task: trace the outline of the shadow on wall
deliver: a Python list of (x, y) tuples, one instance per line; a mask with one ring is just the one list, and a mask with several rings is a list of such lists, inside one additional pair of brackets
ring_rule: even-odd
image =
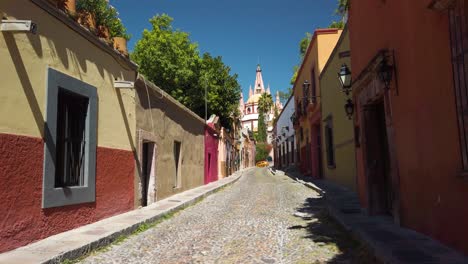
[[(159, 93), (151, 88), (148, 84), (146, 89), (143, 81), (138, 81), (138, 85), (136, 85), (136, 90), (137, 94), (140, 104), (144, 110), (152, 109), (157, 109), (164, 113), (165, 117), (170, 119), (177, 124), (179, 124), (186, 131), (196, 136), (204, 136), (204, 124), (185, 109), (181, 108), (180, 106), (173, 102), (167, 97), (169, 95)], [(146, 90), (147, 88), (149, 95), (150, 99), (150, 103), (148, 103), (148, 95)]]
[[(19, 78), (21, 82), (22, 87), (28, 101), (30, 107), (38, 129), (43, 139), (47, 134), (47, 138), (53, 138), (51, 134), (50, 130), (41, 112), (39, 104), (35, 95), (33, 87), (25, 66), (18, 48), (16, 44), (15, 39), (11, 33), (2, 32), (9, 52)], [(47, 141), (46, 143), (49, 149), (55, 151), (55, 146), (52, 141)], [(52, 153), (52, 156), (55, 157), (55, 153)]]
[(305, 226), (301, 225), (288, 227), (288, 229), (306, 229), (307, 234), (304, 238), (313, 240), (317, 245), (319, 245), (326, 247), (335, 248), (338, 252), (334, 258), (325, 263), (343, 263), (364, 264), (379, 263), (375, 257), (367, 251), (367, 249), (352, 239), (348, 233), (337, 223), (329, 215), (325, 207), (325, 202), (323, 197), (317, 197), (315, 198), (307, 198), (304, 202), (296, 211), (300, 212), (301, 218), (308, 222)]

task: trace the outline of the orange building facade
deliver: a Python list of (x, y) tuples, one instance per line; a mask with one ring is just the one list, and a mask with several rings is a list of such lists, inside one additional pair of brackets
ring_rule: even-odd
[(356, 136), (356, 153), (360, 202), (370, 214), (388, 215), (398, 224), (428, 235), (468, 254), (468, 208), (466, 204), (468, 197), (468, 170), (466, 134), (468, 127), (465, 123), (467, 119), (467, 91), (465, 64), (468, 60), (466, 49), (461, 43), (468, 43), (464, 1), (399, 0), (389, 1), (360, 0), (351, 2), (348, 22), (350, 34), (351, 58), (355, 110), (354, 117)]
[(296, 148), (299, 152), (299, 169), (304, 175), (316, 178), (322, 178), (321, 137), (321, 112), (319, 78), (320, 74), (336, 44), (341, 34), (341, 30), (333, 29), (317, 29), (314, 33), (298, 73), (293, 89), (295, 104), (295, 111), (293, 121), (297, 142)]

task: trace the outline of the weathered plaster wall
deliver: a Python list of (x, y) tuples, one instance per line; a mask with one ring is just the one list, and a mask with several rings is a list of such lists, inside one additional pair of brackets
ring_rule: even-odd
[(134, 147), (135, 123), (133, 98), (135, 93), (131, 90), (117, 90), (112, 86), (115, 78), (130, 80), (135, 80), (135, 72), (121, 65), (110, 55), (28, 0), (17, 0), (13, 1), (0, 1), (0, 11), (9, 19), (26, 19), (34, 21), (38, 26), (37, 35), (22, 33), (0, 33), (0, 68), (2, 72), (2, 93), (0, 93), (0, 133), (18, 134), (40, 138), (44, 138), (44, 129), (46, 98), (46, 73), (47, 67), (51, 67), (59, 71), (97, 87), (98, 91), (98, 146), (130, 150)]
[(43, 141), (38, 138), (7, 134), (0, 134), (0, 170), (1, 174), (0, 195), (1, 199), (0, 208), (0, 252), (7, 251), (34, 241), (118, 214), (133, 209), (133, 191), (134, 163), (133, 154), (129, 151), (98, 147), (97, 152), (96, 185), (96, 202), (46, 209), (41, 209), (42, 191), (42, 177), (44, 145)]
[[(392, 116), (392, 123), (394, 131), (394, 142), (398, 166), (400, 197), (400, 218), (402, 225), (429, 235), (468, 254), (468, 208), (466, 204), (468, 197), (468, 181), (459, 175), (462, 168), (457, 119), (451, 60), (449, 25), (447, 12), (439, 12), (429, 9), (430, 0), (410, 1), (405, 0), (385, 1), (361, 0), (351, 2), (349, 26), (352, 57), (353, 79), (358, 76), (380, 49), (394, 50), (397, 64), (398, 95), (390, 91), (390, 103), (387, 109)], [(357, 155), (359, 167), (358, 176), (363, 183), (363, 189), (359, 190), (361, 198), (367, 199), (365, 190), (366, 174), (362, 151), (358, 151)], [(395, 81), (390, 88), (395, 90)], [(359, 115), (362, 109), (356, 108)]]
[[(114, 78), (133, 80), (136, 73), (126, 65), (120, 63), (107, 52), (29, 0), (16, 1), (0, 1), (0, 13), (9, 19), (26, 19), (34, 21), (38, 26), (38, 34), (4, 32), (0, 34), (0, 72), (2, 72), (0, 102), (0, 192), (0, 251), (8, 250), (48, 236), (133, 209), (133, 177), (135, 168), (132, 150), (134, 146), (135, 123), (134, 90), (118, 91), (112, 87)], [(97, 87), (98, 101), (96, 192), (96, 201), (91, 203), (41, 210), (44, 149), (44, 136), (48, 131), (45, 126), (46, 92), (46, 73), (48, 66)]]
[(351, 67), (350, 57), (344, 57), (340, 58), (340, 53), (349, 51), (349, 31), (345, 29), (321, 75), (320, 83), (322, 106), (322, 121), (331, 116), (332, 121), (335, 161), (335, 166), (331, 167), (327, 166), (327, 153), (325, 133), (325, 123), (322, 123), (322, 152), (324, 173), (324, 177), (329, 180), (344, 186), (351, 190), (356, 190), (356, 168), (354, 140), (354, 130), (353, 121), (347, 118), (344, 108), (344, 105), (348, 97), (342, 91), (342, 87), (337, 74), (340, 71), (341, 65), (345, 64), (349, 67)]
[[(136, 110), (137, 130), (143, 130), (153, 135), (157, 148), (155, 169), (156, 183), (156, 201), (175, 194), (204, 184), (204, 146), (205, 125), (204, 121), (167, 94), (148, 81), (146, 81), (146, 87), (142, 77), (136, 82)], [(174, 188), (175, 178), (175, 163), (173, 149), (174, 141), (181, 141), (181, 173), (182, 179), (180, 188)], [(135, 190), (136, 201), (141, 196), (137, 187)], [(138, 187), (140, 177), (137, 174), (136, 181)], [(148, 96), (146, 88), (148, 91), (150, 99), (148, 104)]]

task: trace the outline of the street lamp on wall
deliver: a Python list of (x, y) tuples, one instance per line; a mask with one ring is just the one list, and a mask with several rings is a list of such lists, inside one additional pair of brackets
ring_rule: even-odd
[(338, 75), (340, 82), (341, 83), (343, 92), (347, 94), (348, 96), (351, 91), (352, 83), (351, 75), (351, 72), (345, 63), (341, 67), (339, 72)]
[(304, 84), (303, 82), (303, 88), (306, 94), (308, 93), (309, 88), (310, 84), (308, 80), (305, 80)]
[(349, 120), (351, 120), (352, 117), (354, 112), (354, 104), (351, 99), (347, 99), (347, 101), (344, 107), (345, 109), (345, 111)]
[(388, 90), (393, 77), (393, 66), (388, 64), (386, 57), (384, 57), (380, 63), (377, 74), (380, 81), (384, 84), (386, 90), (387, 89)]

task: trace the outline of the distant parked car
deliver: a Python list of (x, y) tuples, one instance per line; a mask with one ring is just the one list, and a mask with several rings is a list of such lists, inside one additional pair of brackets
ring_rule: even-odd
[(269, 166), (269, 162), (267, 161), (260, 161), (256, 163), (256, 166), (259, 167), (265, 167)]

